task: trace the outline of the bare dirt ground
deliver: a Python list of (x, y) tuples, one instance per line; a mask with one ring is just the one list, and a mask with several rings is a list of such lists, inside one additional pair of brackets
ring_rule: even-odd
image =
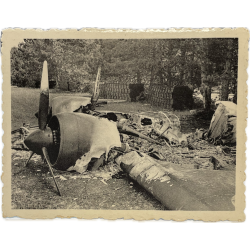
[[(123, 172), (118, 173), (111, 178), (105, 179), (94, 176), (83, 178), (79, 178), (79, 174), (54, 170), (55, 175), (61, 191), (62, 197), (58, 196), (54, 183), (47, 166), (42, 160), (40, 156), (33, 157), (26, 168), (24, 166), (28, 156), (28, 151), (12, 150), (12, 207), (15, 209), (114, 209), (127, 210), (131, 209), (136, 210), (167, 210), (155, 198), (134, 182)], [(12, 130), (20, 128), (24, 122), (33, 125), (37, 125), (37, 120), (34, 114), (38, 111), (39, 93), (39, 89), (17, 88), (12, 88), (12, 102), (11, 107), (12, 111), (11, 124)], [(133, 103), (127, 102), (125, 103), (112, 103), (99, 108), (101, 110), (110, 110), (123, 112), (138, 111), (157, 111), (164, 110), (157, 107), (152, 107), (145, 103)], [(190, 120), (190, 111), (174, 112), (180, 118), (183, 132), (188, 133), (192, 132), (197, 128), (208, 128), (211, 119), (198, 118)], [(60, 95), (67, 95), (71, 93), (58, 93), (51, 91), (50, 98)], [(71, 94), (75, 96), (81, 94)]]

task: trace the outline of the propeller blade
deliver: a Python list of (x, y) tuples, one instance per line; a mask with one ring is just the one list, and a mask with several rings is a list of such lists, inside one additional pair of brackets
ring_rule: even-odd
[(61, 194), (57, 183), (54, 176), (52, 168), (49, 157), (48, 152), (46, 147), (43, 147), (42, 150), (43, 153), (46, 161), (49, 167), (49, 169), (50, 171), (56, 186), (58, 192), (61, 197)]
[(48, 112), (49, 108), (49, 85), (48, 76), (47, 61), (44, 61), (43, 66), (42, 78), (41, 82), (40, 93), (39, 110), (39, 114), (38, 119), (39, 129), (43, 130), (46, 128)]
[(34, 151), (33, 153), (31, 150), (30, 155), (25, 165), (25, 168), (27, 166), (30, 160), (34, 153)]

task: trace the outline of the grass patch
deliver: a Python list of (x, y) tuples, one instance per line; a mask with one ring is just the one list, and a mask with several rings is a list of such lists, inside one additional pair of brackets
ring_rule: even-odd
[[(11, 90), (11, 129), (14, 130), (20, 128), (23, 124), (24, 123), (28, 123), (31, 125), (38, 125), (38, 122), (36, 116), (35, 118), (35, 113), (39, 110), (39, 105), (40, 89), (28, 88), (24, 88), (12, 87)], [(64, 95), (81, 96), (89, 96), (89, 94), (75, 93), (62, 91), (50, 90), (50, 100), (54, 98), (55, 97)]]

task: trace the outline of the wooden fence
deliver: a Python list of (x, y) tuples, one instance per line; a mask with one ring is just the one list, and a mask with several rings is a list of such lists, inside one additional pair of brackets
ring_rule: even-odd
[(105, 83), (100, 85), (100, 98), (111, 99), (120, 99), (130, 101), (136, 101), (136, 97), (138, 96), (145, 90), (146, 101), (152, 105), (162, 107), (167, 109), (171, 109), (173, 104), (172, 95), (173, 88), (171, 88), (166, 85), (162, 85), (158, 84), (149, 86), (145, 88), (144, 84), (125, 84), (109, 83)]
[(121, 84), (111, 83), (107, 83), (105, 84), (101, 84), (100, 87), (100, 98), (111, 99), (120, 99), (130, 101), (136, 101), (136, 97), (140, 95), (144, 90), (144, 85), (142, 84)]
[(158, 85), (153, 85), (149, 86), (147, 97), (147, 100), (151, 105), (161, 107), (168, 109), (171, 109), (172, 107), (173, 102), (172, 97), (173, 88), (171, 88), (166, 85), (156, 84)]

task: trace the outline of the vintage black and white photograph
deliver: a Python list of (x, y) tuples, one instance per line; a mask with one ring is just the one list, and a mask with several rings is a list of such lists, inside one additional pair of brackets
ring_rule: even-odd
[(69, 210), (176, 211), (235, 211), (236, 183), (236, 171), (239, 166), (236, 162), (237, 148), (237, 103), (241, 97), (239, 93), (239, 37), (168, 38), (79, 39), (67, 38), (24, 38), (10, 49), (11, 129), (11, 210)]

